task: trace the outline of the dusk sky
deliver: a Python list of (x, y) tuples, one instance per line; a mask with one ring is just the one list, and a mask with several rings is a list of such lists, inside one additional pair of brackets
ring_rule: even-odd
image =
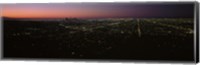
[(42, 3), (44, 4), (3, 4), (2, 14), (6, 17), (23, 18), (62, 18), (66, 17), (85, 18), (124, 18), (129, 17), (127, 18), (142, 17), (153, 17), (151, 18), (158, 17), (190, 17), (192, 18), (194, 14), (194, 8), (192, 3), (188, 4), (176, 4), (178, 3), (170, 4), (149, 4), (145, 3), (141, 4), (131, 3), (66, 3), (48, 4)]

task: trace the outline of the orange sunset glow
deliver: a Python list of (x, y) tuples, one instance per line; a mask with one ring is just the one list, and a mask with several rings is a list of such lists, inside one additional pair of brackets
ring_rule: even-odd
[[(67, 17), (86, 18), (100, 18), (125, 17), (188, 17), (188, 16), (190, 17), (194, 15), (188, 15), (192, 13), (188, 13), (191, 12), (186, 10), (192, 10), (188, 7), (185, 7), (185, 5), (173, 6), (175, 5), (168, 6), (162, 5), (158, 6), (154, 5), (144, 5), (126, 4), (122, 4), (124, 3), (118, 4), (101, 4), (99, 3), (95, 4), (73, 3), (70, 3), (66, 4), (3, 4), (2, 14), (6, 17), (23, 18), (60, 18)], [(183, 10), (185, 11), (182, 11)]]

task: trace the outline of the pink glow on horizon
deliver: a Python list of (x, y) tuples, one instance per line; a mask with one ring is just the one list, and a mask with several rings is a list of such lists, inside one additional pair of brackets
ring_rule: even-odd
[(98, 8), (90, 8), (84, 7), (86, 8), (76, 7), (78, 8), (72, 7), (68, 7), (64, 8), (60, 7), (56, 8), (57, 7), (45, 7), (47, 8), (43, 7), (29, 6), (24, 7), (26, 6), (20, 6), (22, 7), (15, 5), (17, 6), (4, 6), (2, 12), (3, 16), (9, 17), (20, 18), (58, 18), (69, 17), (84, 18), (99, 17), (112, 17), (117, 15), (120, 14), (118, 11), (114, 11), (102, 10), (104, 9), (100, 10), (95, 10)]
[(192, 4), (144, 4), (118, 3), (77, 3), (56, 3), (52, 4), (3, 4), (2, 13), (2, 15), (6, 17), (23, 18), (63, 18), (67, 17), (78, 18), (118, 18), (125, 17), (123, 18), (145, 17), (191, 17), (189, 18), (193, 17), (193, 12), (194, 8)]

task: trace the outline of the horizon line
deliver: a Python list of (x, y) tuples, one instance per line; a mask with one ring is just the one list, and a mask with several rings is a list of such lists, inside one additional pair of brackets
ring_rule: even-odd
[(30, 19), (38, 19), (36, 18), (40, 19), (44, 19), (47, 18), (48, 19), (53, 18), (51, 19), (58, 18), (71, 18), (84, 19), (99, 19), (112, 18), (195, 18), (193, 17), (92, 17), (94, 18), (90, 17), (86, 18), (82, 17), (11, 17), (5, 16), (1, 16), (1, 18), (11, 18), (24, 19), (22, 18), (27, 19), (25, 18)]

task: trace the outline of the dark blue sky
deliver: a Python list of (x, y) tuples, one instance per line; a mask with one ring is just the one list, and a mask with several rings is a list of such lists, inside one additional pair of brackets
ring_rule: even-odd
[(148, 17), (153, 18), (158, 18), (162, 17), (169, 18), (167, 17), (178, 18), (187, 17), (192, 18), (194, 15), (194, 3), (152, 3), (129, 3), (54, 3), (48, 4), (42, 3), (44, 4), (4, 4), (3, 7), (3, 16), (9, 17), (24, 18), (58, 18), (67, 17), (86, 18), (127, 18), (125, 17), (132, 18), (137, 17), (144, 18)]

